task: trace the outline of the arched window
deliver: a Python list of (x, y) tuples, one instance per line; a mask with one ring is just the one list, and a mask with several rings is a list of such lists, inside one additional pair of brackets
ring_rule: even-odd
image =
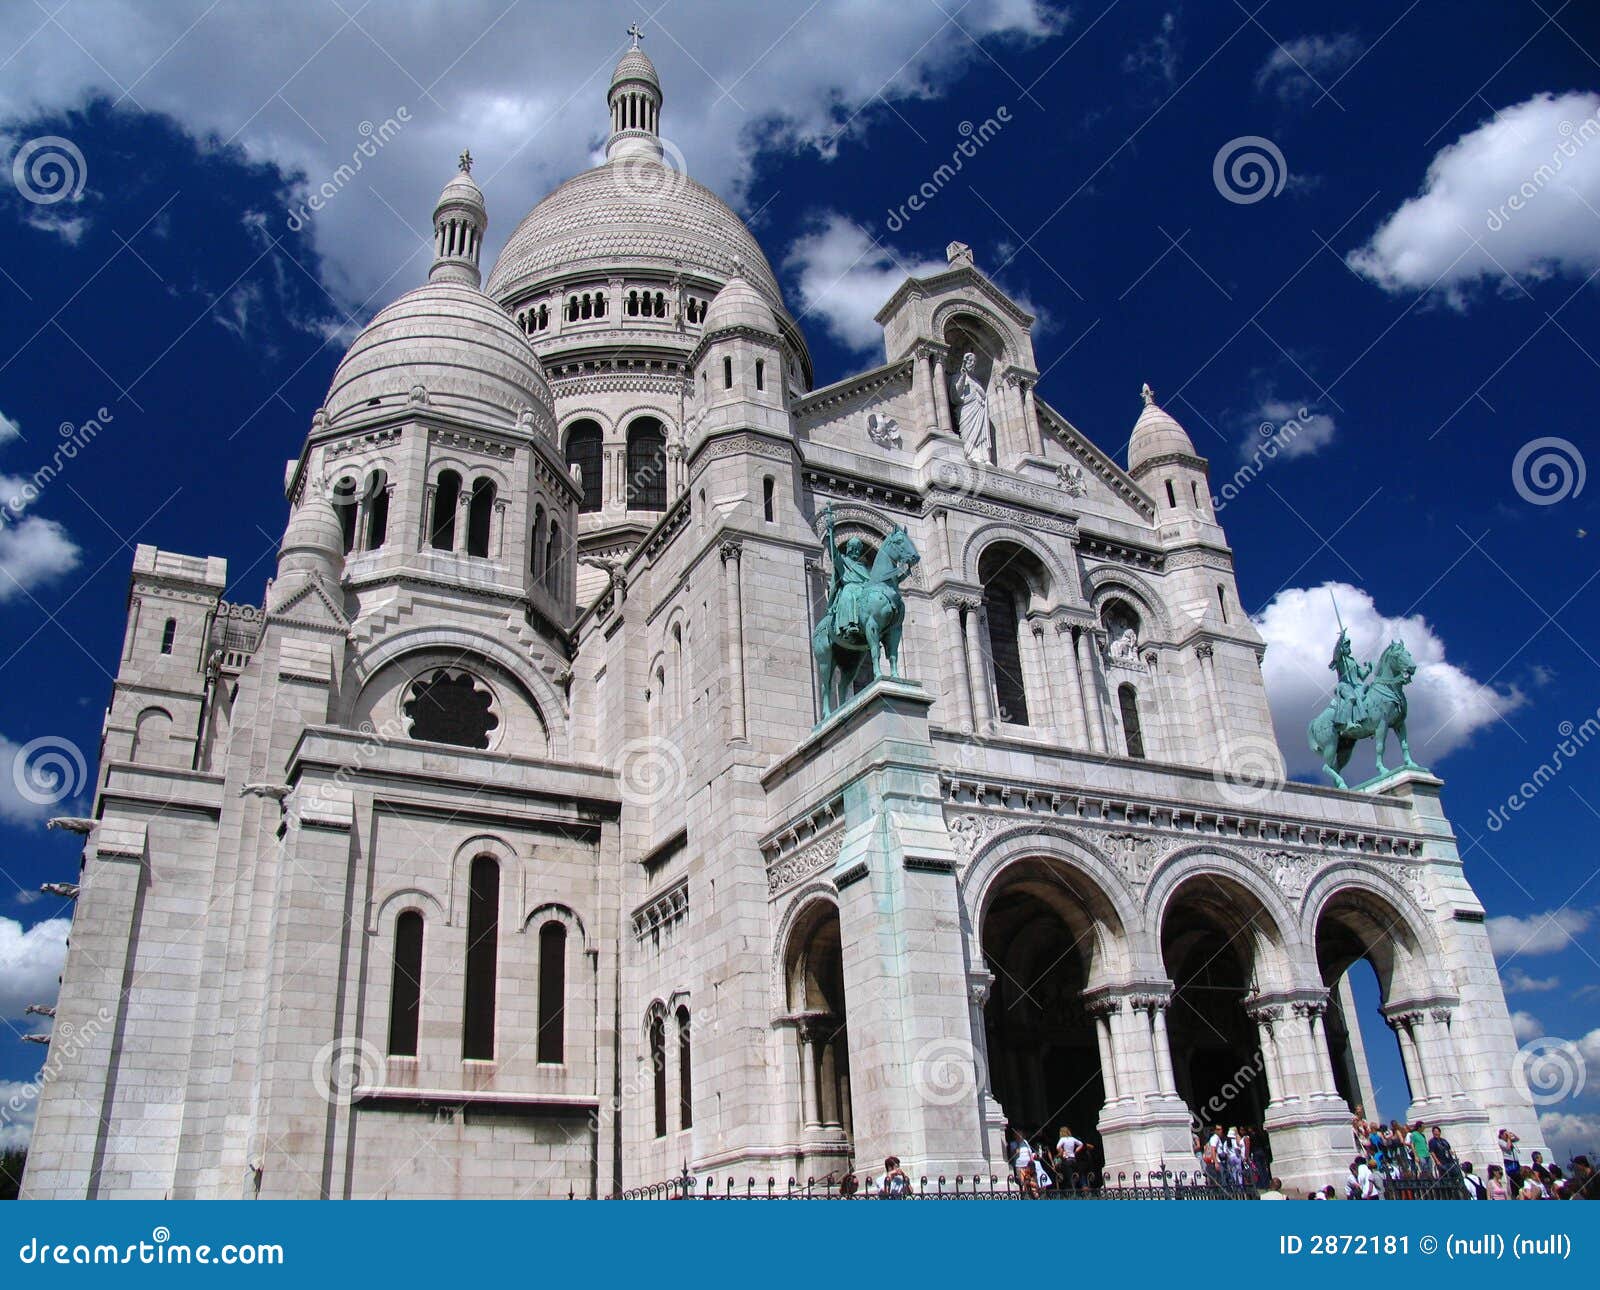
[(733, 366), (731, 356), (725, 356), (723, 360), (724, 388), (732, 388), (733, 384)]
[(1001, 576), (985, 585), (985, 604), (991, 657), (994, 671), (994, 688), (999, 720), (1014, 724), (1029, 725), (1025, 682), (1022, 669), (1019, 638), (1018, 586), (1014, 579)]
[(606, 295), (602, 292), (595, 293), (595, 317), (602, 318), (606, 316), (607, 308), (607, 300)]
[(357, 513), (356, 480), (346, 477), (336, 483), (333, 490), (332, 501), (338, 517), (341, 531), (344, 552), (348, 554), (354, 548), (357, 529)]
[(666, 508), (666, 477), (665, 436), (660, 422), (652, 418), (641, 418), (630, 426), (627, 439), (627, 505), (629, 509), (663, 512)]
[(545, 537), (545, 510), (542, 504), (536, 504), (533, 525), (530, 537), (529, 571), (536, 580), (542, 576), (542, 561)]
[(638, 304), (638, 294), (637, 290), (630, 290), (627, 295), (625, 309), (627, 316), (638, 316), (639, 309)]
[(1135, 688), (1132, 684), (1124, 683), (1118, 687), (1118, 699), (1125, 739), (1127, 755), (1131, 758), (1142, 759), (1146, 756)]
[(773, 476), (766, 476), (763, 480), (763, 512), (765, 522), (770, 523), (774, 521), (775, 515), (775, 481)]
[(580, 312), (580, 316), (584, 319), (588, 319), (592, 317), (593, 307), (591, 294), (586, 293), (581, 297)]
[(492, 1060), (494, 1056), (499, 890), (499, 864), (492, 856), (477, 856), (471, 863), (469, 883), (463, 1038), (463, 1059)]
[(538, 326), (542, 330), (548, 327), (549, 313), (547, 304), (541, 304), (538, 311)]
[(473, 485), (468, 514), (467, 551), (468, 556), (485, 557), (489, 556), (493, 512), (496, 498), (496, 487), (493, 481), (486, 477), (480, 477)]
[(559, 922), (550, 920), (541, 927), (539, 942), (539, 975), (537, 1061), (559, 1063), (564, 1060), (564, 1016), (566, 927)]
[(559, 591), (559, 574), (562, 563), (561, 536), (560, 526), (552, 520), (547, 538), (544, 568), (544, 578), (546, 586), (553, 592)]
[(1165, 487), (1169, 508), (1175, 509), (1176, 503), (1174, 488), (1171, 480), (1165, 481)]
[(160, 648), (161, 655), (171, 655), (174, 648), (177, 624), (175, 618), (168, 617), (165, 622), (163, 629)]
[(651, 1018), (649, 1029), (649, 1054), (653, 1070), (654, 1092), (654, 1132), (656, 1137), (665, 1137), (667, 1130), (667, 1087), (664, 1016), (658, 1010)]
[(569, 469), (577, 467), (582, 493), (579, 503), (579, 513), (598, 513), (603, 507), (603, 437), (601, 427), (593, 421), (583, 420), (573, 424), (568, 431), (565, 458)]
[(691, 1018), (687, 1007), (679, 1006), (676, 1016), (678, 1034), (680, 1129), (686, 1130), (692, 1127), (693, 1119), (692, 1107)]
[(759, 391), (764, 389), (764, 361), (759, 359), (755, 362), (755, 387)]
[(439, 475), (434, 492), (433, 519), (431, 530), (431, 544), (433, 548), (448, 551), (454, 549), (455, 539), (456, 517), (462, 485), (461, 475), (452, 470), (445, 470)]
[(390, 497), (386, 472), (380, 469), (372, 472), (367, 478), (365, 503), (366, 517), (365, 550), (376, 550), (382, 547), (386, 540)]
[(489, 748), (491, 733), (501, 722), (494, 710), (494, 695), (470, 673), (441, 669), (414, 682), (401, 710), (409, 722), (408, 734), (413, 739), (480, 749)]
[(1228, 613), (1226, 589), (1223, 584), (1218, 584), (1216, 588), (1218, 603), (1223, 623), (1228, 623)]
[(417, 1056), (421, 1001), (421, 978), (424, 923), (421, 913), (415, 910), (404, 910), (396, 919), (389, 1021), (388, 1051), (391, 1056)]
[(1191, 481), (1191, 493), (1195, 507), (1199, 508), (1200, 504), (1197, 481)]

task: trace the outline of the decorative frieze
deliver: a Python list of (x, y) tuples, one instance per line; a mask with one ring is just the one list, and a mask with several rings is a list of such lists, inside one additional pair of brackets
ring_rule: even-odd
[(637, 908), (632, 915), (632, 925), (636, 940), (642, 942), (687, 917), (689, 905), (687, 876), (678, 881), (658, 896)]

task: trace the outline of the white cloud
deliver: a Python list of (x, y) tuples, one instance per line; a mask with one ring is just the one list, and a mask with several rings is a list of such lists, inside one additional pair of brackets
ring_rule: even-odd
[[(1413, 756), (1421, 765), (1433, 765), (1467, 743), (1475, 732), (1526, 702), (1518, 690), (1504, 692), (1479, 682), (1445, 658), (1445, 645), (1421, 614), (1398, 618), (1381, 615), (1368, 592), (1343, 583), (1327, 583), (1311, 589), (1294, 588), (1281, 591), (1252, 619), (1269, 645), (1262, 666), (1277, 737), (1291, 773), (1315, 775), (1323, 783), (1319, 759), (1310, 749), (1305, 728), (1331, 697), (1334, 683), (1328, 664), (1338, 632), (1331, 592), (1350, 634), (1354, 653), (1365, 661), (1374, 660), (1393, 639), (1403, 639), (1419, 668), (1407, 692), (1409, 708), (1407, 726)], [(1345, 772), (1351, 783), (1372, 774), (1373, 744), (1369, 741), (1359, 746)], [(1386, 755), (1391, 768), (1400, 762), (1398, 743), (1391, 734)]]
[(1564, 908), (1525, 917), (1509, 915), (1496, 916), (1488, 920), (1487, 926), (1491, 947), (1497, 956), (1538, 955), (1554, 953), (1564, 950), (1573, 943), (1577, 935), (1588, 929), (1593, 915), (1587, 910)]
[(1359, 57), (1363, 48), (1362, 42), (1352, 34), (1326, 36), (1313, 34), (1296, 38), (1278, 46), (1257, 73), (1255, 84), (1259, 91), (1273, 94), (1282, 101), (1291, 102), (1320, 97), (1347, 67)]
[(0, 411), (0, 444), (22, 437), (18, 423), (7, 417), (4, 413)]
[(1288, 460), (1313, 455), (1333, 441), (1338, 429), (1331, 414), (1313, 412), (1305, 401), (1297, 402), (1267, 397), (1251, 415), (1247, 432), (1240, 441), (1240, 457), (1248, 460), (1270, 442), (1274, 447), (1273, 455)]
[(1483, 279), (1506, 284), (1508, 274), (1537, 279), (1559, 272), (1585, 274), (1600, 266), (1600, 103), (1600, 93), (1541, 94), (1504, 110), (1441, 150), (1430, 163), (1421, 192), (1389, 215), (1366, 244), (1346, 257), (1351, 267), (1388, 291), (1425, 290), (1437, 283), (1453, 305), (1464, 308), (1468, 288)]
[(1536, 978), (1519, 968), (1512, 968), (1502, 974), (1502, 983), (1506, 993), (1542, 993), (1560, 988), (1560, 980), (1558, 976), (1552, 976), (1545, 978)]
[(54, 1004), (59, 990), (57, 979), (63, 968), (70, 920), (62, 918), (46, 920), (24, 930), (17, 920), (0, 917), (0, 1019), (21, 1019), (28, 1004)]
[(1166, 86), (1175, 84), (1182, 48), (1177, 29), (1175, 12), (1168, 12), (1163, 15), (1155, 35), (1146, 43), (1124, 57), (1121, 69), (1126, 73), (1149, 73)]
[(1556, 1162), (1566, 1162), (1574, 1155), (1587, 1154), (1593, 1164), (1600, 1156), (1600, 1116), (1548, 1110), (1539, 1113), (1539, 1123)]
[(34, 1123), (38, 1092), (37, 1086), (21, 1081), (0, 1079), (0, 1151), (24, 1149), (29, 1145)]
[[(265, 22), (256, 8), (197, 0), (80, 0), (39, 31), (0, 82), (0, 124), (14, 134), (40, 114), (80, 108), (95, 93), (174, 118), (194, 139), (237, 144), (249, 158), (303, 176), (304, 191), (328, 181), (363, 143), (362, 122), (379, 127), (405, 106), (411, 119), (309, 223), (331, 287), (341, 301), (381, 303), (423, 279), (431, 207), (461, 148), (470, 144), (491, 213), (486, 261), (522, 215), (557, 182), (588, 166), (606, 125), (604, 98), (610, 72), (625, 45), (622, 11), (610, 21), (575, 21), (571, 5), (551, 0), (460, 0), (448, 5), (343, 7), (321, 3), (286, 4)], [(661, 72), (665, 91), (662, 129), (698, 178), (739, 204), (761, 149), (812, 148), (825, 155), (896, 101), (936, 97), (965, 66), (1053, 33), (1065, 19), (1042, 0), (973, 0), (953, 23), (940, 7), (892, 0), (825, 0), (799, 18), (783, 5), (739, 6), (736, 20), (715, 0), (680, 0), (647, 23), (645, 45)], [(289, 211), (273, 212), (273, 231), (285, 234)], [(96, 158), (87, 155), (88, 190), (96, 188)]]
[(903, 260), (854, 221), (833, 211), (820, 215), (818, 227), (795, 242), (783, 264), (795, 276), (802, 312), (802, 325), (811, 318), (818, 319), (839, 342), (860, 354), (882, 345), (883, 333), (872, 320), (907, 275), (922, 276), (946, 269), (944, 262)]
[(54, 521), (29, 515), (19, 522), (0, 529), (0, 604), (72, 570), (79, 563), (80, 551), (63, 526)]
[(1514, 1036), (1519, 1044), (1524, 1044), (1545, 1034), (1544, 1027), (1538, 1019), (1526, 1011), (1519, 1010), (1511, 1013), (1511, 1020)]
[(86, 216), (65, 214), (52, 207), (33, 207), (26, 214), (26, 223), (34, 229), (55, 234), (71, 245), (77, 245), (90, 223)]

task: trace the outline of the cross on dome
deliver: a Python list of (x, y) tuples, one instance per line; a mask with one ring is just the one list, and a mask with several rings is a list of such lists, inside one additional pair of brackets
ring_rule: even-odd
[(461, 173), (470, 175), (471, 170), (474, 160), (469, 149), (464, 149), (459, 156), (458, 161), (458, 166)]
[(626, 34), (632, 38), (632, 43), (631, 48), (637, 49), (644, 34), (635, 20), (628, 28)]
[(1155, 401), (1155, 393), (1147, 381), (1142, 386), (1140, 393), (1143, 404), (1148, 407), (1154, 405)]

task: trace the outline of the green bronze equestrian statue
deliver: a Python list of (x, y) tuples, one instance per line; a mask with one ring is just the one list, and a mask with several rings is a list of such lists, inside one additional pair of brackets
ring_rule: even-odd
[[(891, 677), (899, 677), (898, 655), (906, 609), (899, 587), (921, 558), (904, 527), (895, 526), (868, 566), (868, 548), (863, 539), (854, 536), (839, 544), (835, 539), (832, 506), (825, 508), (831, 569), (827, 607), (811, 638), (819, 676), (824, 718), (856, 687), (869, 665), (871, 680), (884, 675), (879, 659), (881, 650)], [(836, 679), (845, 691), (835, 700)]]
[(1341, 774), (1358, 740), (1376, 735), (1376, 768), (1379, 778), (1389, 773), (1382, 758), (1391, 728), (1399, 736), (1404, 768), (1423, 770), (1411, 757), (1406, 730), (1407, 702), (1404, 689), (1415, 677), (1416, 664), (1403, 642), (1395, 639), (1384, 651), (1376, 665), (1359, 663), (1353, 654), (1347, 632), (1342, 628), (1329, 666), (1338, 679), (1335, 695), (1326, 708), (1309, 724), (1309, 747), (1323, 759), (1324, 768), (1340, 789), (1349, 787)]

